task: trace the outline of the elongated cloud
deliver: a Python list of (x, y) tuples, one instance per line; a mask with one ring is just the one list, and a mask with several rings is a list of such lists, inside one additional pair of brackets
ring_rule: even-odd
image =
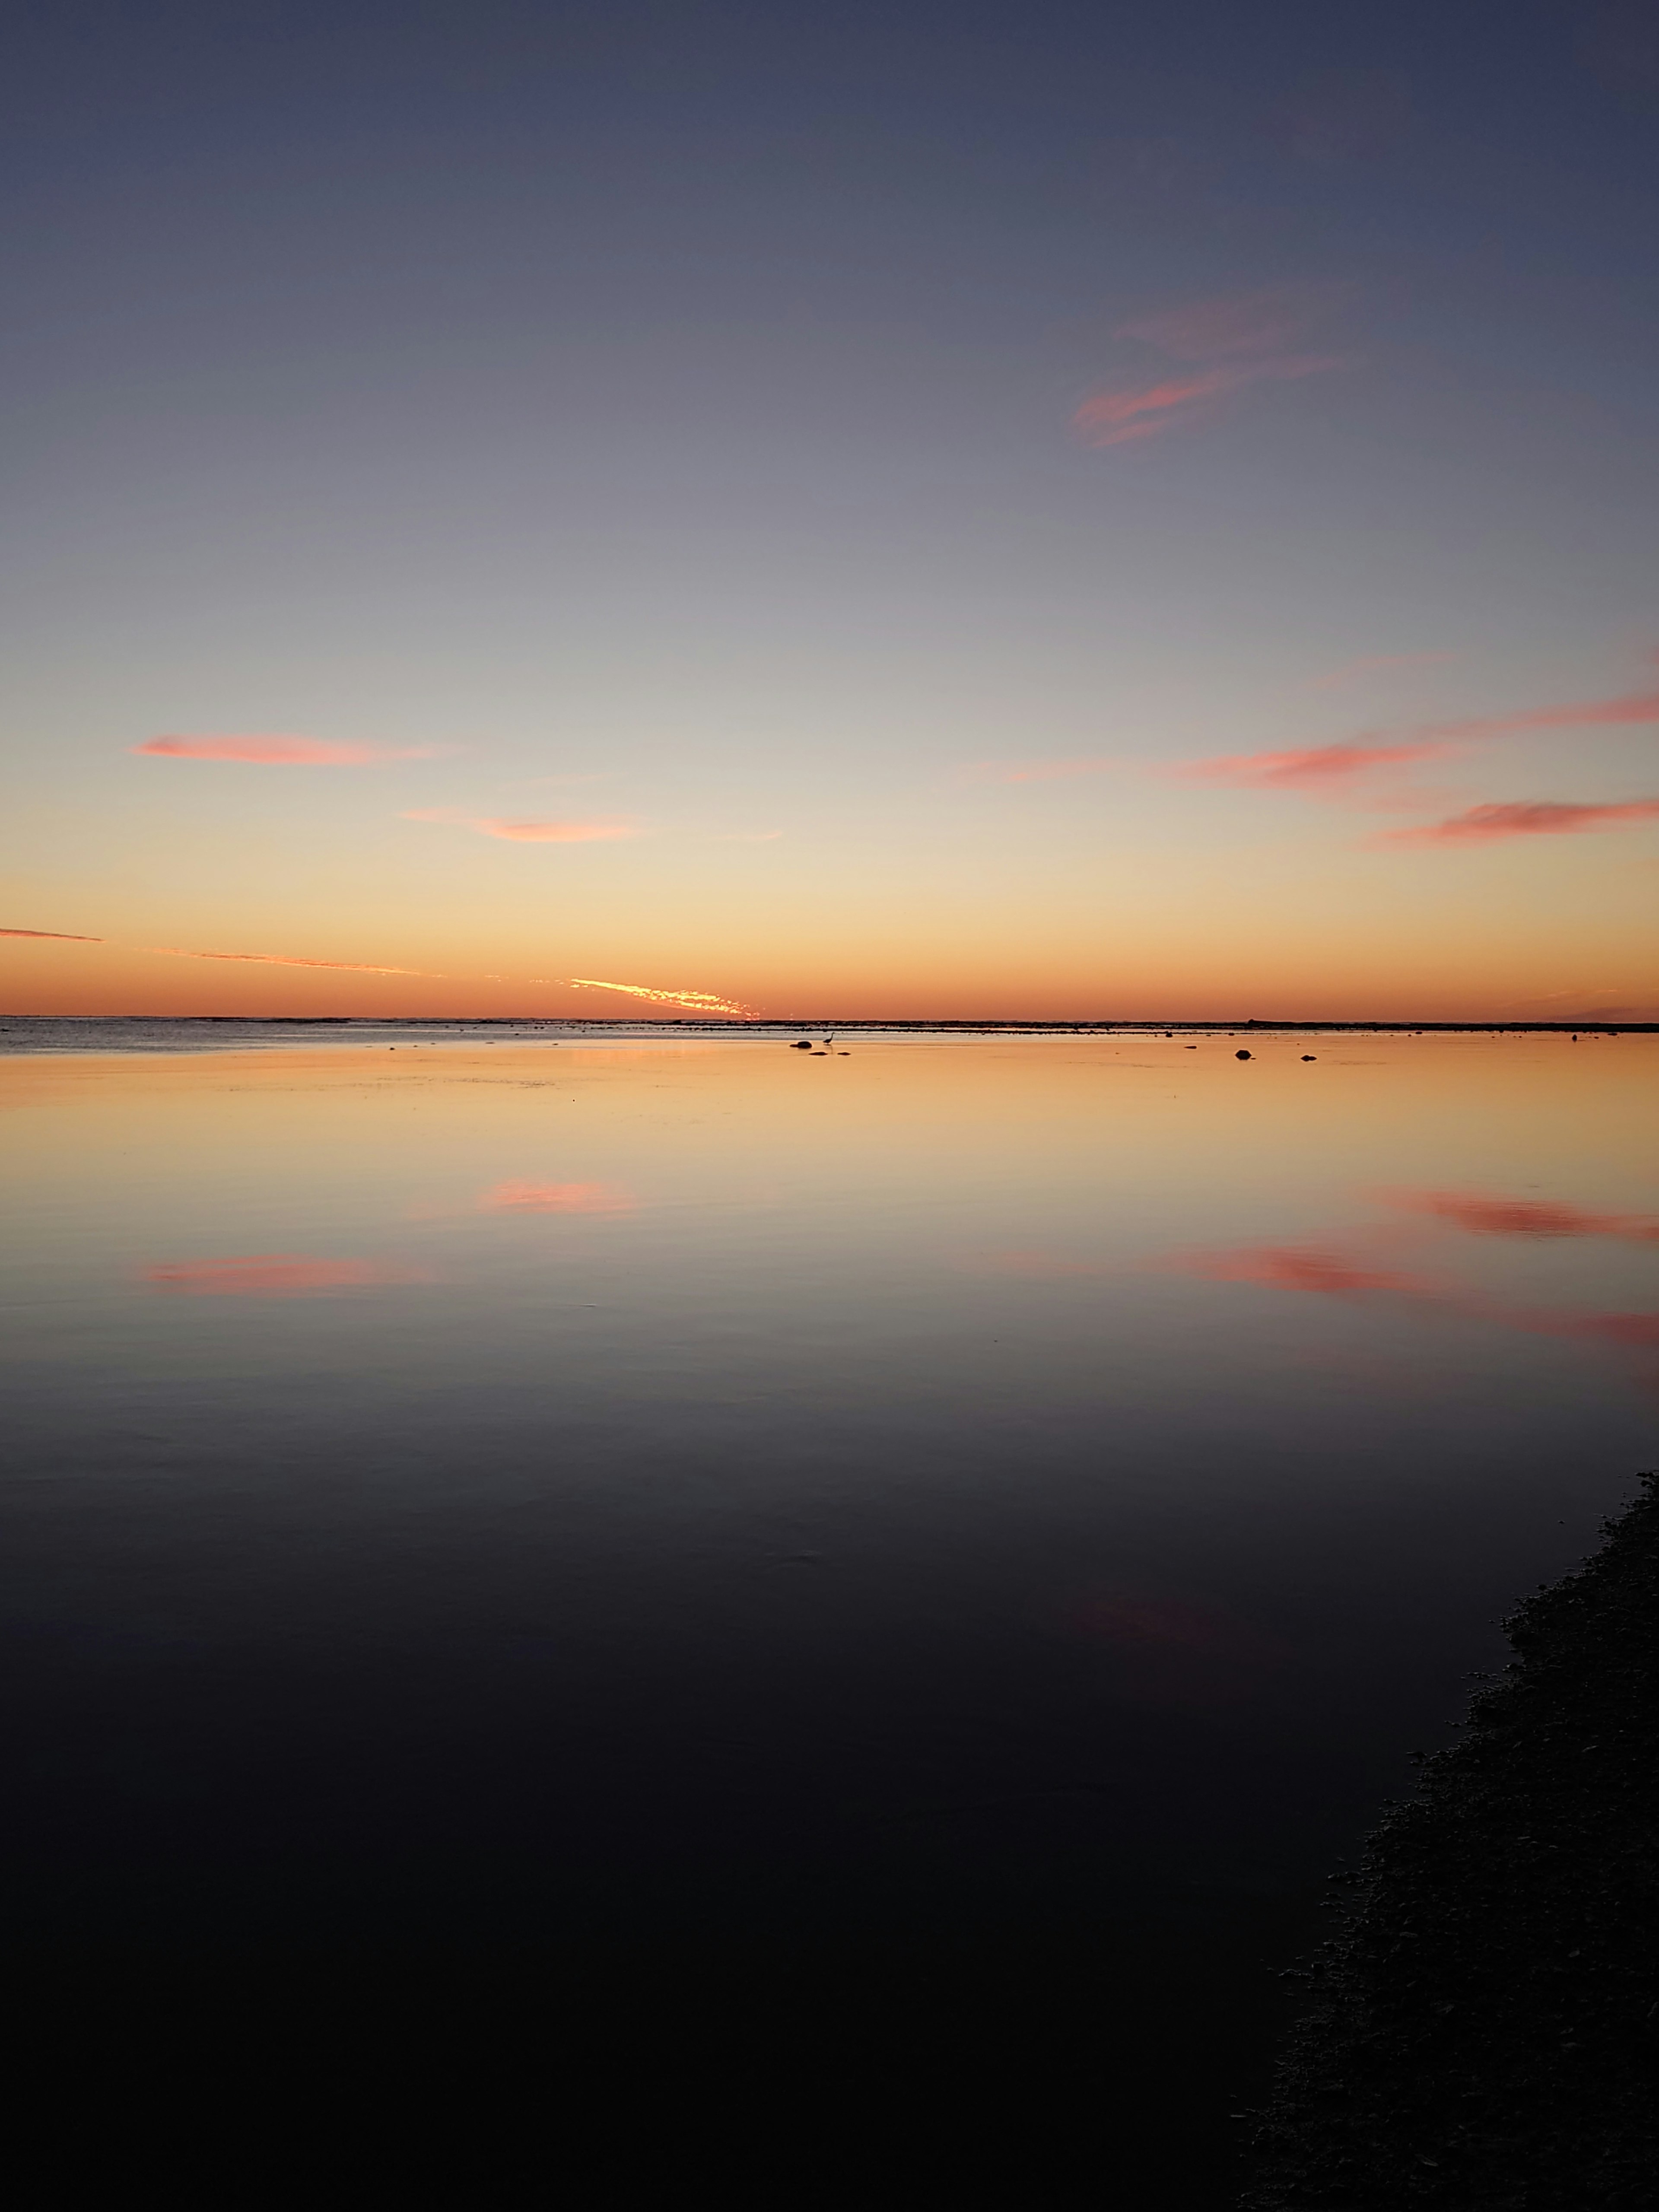
[(1217, 757), (1184, 764), (1168, 772), (1175, 780), (1249, 788), (1276, 788), (1329, 793), (1340, 792), (1376, 769), (1443, 757), (1454, 749), (1448, 742), (1420, 740), (1391, 744), (1344, 743)]
[(650, 1002), (682, 1006), (687, 1010), (747, 1018), (758, 1018), (757, 1010), (715, 994), (690, 991), (677, 991), (597, 979), (564, 978), (572, 988), (601, 989), (623, 994)]
[(1457, 1191), (1397, 1190), (1378, 1193), (1383, 1202), (1397, 1208), (1445, 1219), (1468, 1233), (1482, 1236), (1559, 1238), (1608, 1238), (1639, 1243), (1659, 1243), (1659, 1217), (1588, 1209), (1565, 1203)]
[(478, 834), (510, 842), (569, 843), (626, 839), (639, 834), (635, 825), (623, 820), (523, 820), (469, 817), (450, 808), (407, 810), (402, 819), (446, 823), (468, 828)]
[(1397, 849), (1483, 844), (1517, 837), (1575, 834), (1629, 826), (1659, 817), (1659, 798), (1607, 804), (1534, 801), (1486, 804), (1476, 806), (1440, 823), (1382, 833), (1370, 841), (1374, 847)]
[(1332, 295), (1317, 288), (1286, 286), (1236, 297), (1208, 301), (1138, 318), (1120, 326), (1116, 335), (1139, 340), (1189, 368), (1181, 373), (1103, 389), (1085, 398), (1073, 416), (1073, 429), (1086, 444), (1099, 448), (1152, 438), (1170, 428), (1207, 419), (1218, 400), (1248, 386), (1266, 380), (1291, 380), (1353, 365), (1347, 356), (1300, 350), (1299, 341), (1330, 304)]
[(990, 761), (966, 765), (959, 773), (969, 781), (1014, 784), (1072, 780), (1106, 773), (1119, 764), (1111, 757), (1077, 757), (1044, 760), (1020, 761)]
[(0, 927), (0, 938), (96, 943), (106, 942), (100, 938), (83, 935), (79, 933), (45, 931), (18, 927)]
[(324, 1295), (344, 1290), (432, 1280), (428, 1271), (397, 1263), (362, 1259), (332, 1259), (288, 1255), (257, 1255), (153, 1265), (141, 1270), (141, 1277), (151, 1288), (168, 1294), (185, 1296), (283, 1297)]
[(637, 1202), (633, 1194), (623, 1186), (599, 1182), (501, 1182), (485, 1193), (477, 1202), (480, 1211), (586, 1215), (615, 1214), (635, 1211)]
[(1085, 400), (1073, 416), (1073, 428), (1089, 447), (1099, 448), (1154, 436), (1169, 428), (1203, 421), (1211, 411), (1206, 403), (1261, 380), (1291, 380), (1354, 365), (1349, 356), (1300, 356), (1218, 368), (1188, 378), (1170, 379), (1138, 387), (1103, 390)]
[(339, 743), (296, 736), (255, 734), (160, 735), (130, 748), (134, 753), (145, 756), (267, 765), (343, 767), (372, 765), (397, 760), (432, 757), (436, 747), (395, 748), (370, 744)]
[(416, 971), (398, 967), (315, 959), (307, 957), (262, 953), (201, 951), (181, 948), (143, 947), (151, 953), (198, 959), (280, 965), (289, 967), (403, 975), (426, 975), (433, 971)]
[(1659, 690), (1598, 700), (1567, 703), (1422, 726), (1419, 734), (1430, 738), (1485, 738), (1541, 729), (1597, 726), (1641, 726), (1659, 722)]

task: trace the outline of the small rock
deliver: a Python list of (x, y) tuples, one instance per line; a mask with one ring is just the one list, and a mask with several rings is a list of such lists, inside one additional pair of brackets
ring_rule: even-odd
[(1236, 1058), (1242, 1061), (1249, 1060), (1253, 1056), (1249, 1050), (1241, 1048), (1236, 1054)]

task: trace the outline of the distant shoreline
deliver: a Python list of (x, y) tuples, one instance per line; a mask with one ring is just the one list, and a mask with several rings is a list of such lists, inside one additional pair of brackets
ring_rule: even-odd
[(0, 1014), (0, 1030), (26, 1024), (144, 1024), (185, 1027), (428, 1029), (525, 1029), (586, 1033), (681, 1032), (738, 1036), (823, 1030), (845, 1034), (1098, 1035), (1371, 1034), (1379, 1035), (1483, 1034), (1609, 1036), (1659, 1034), (1659, 1021), (1468, 1021), (1221, 1018), (1210, 1020), (1167, 1018), (1032, 1020), (1003, 1018), (915, 1019), (867, 1018), (823, 1015), (748, 1019), (645, 1017), (348, 1015), (328, 1016), (118, 1014), (84, 1015)]

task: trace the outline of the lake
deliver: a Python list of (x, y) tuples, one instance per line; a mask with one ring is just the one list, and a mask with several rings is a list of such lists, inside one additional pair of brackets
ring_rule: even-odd
[(1044, 2202), (1082, 2201), (1088, 2157), (1138, 2173), (1134, 2205), (1230, 2203), (1229, 2112), (1260, 2093), (1284, 1967), (1317, 1938), (1321, 1886), (1458, 1718), (1474, 1673), (1503, 1664), (1502, 1614), (1581, 1559), (1655, 1454), (1659, 1419), (1659, 1036), (1624, 1035), (848, 1036), (813, 1054), (770, 1036), (294, 1029), (84, 1024), (15, 1025), (0, 1038), (3, 1198), (9, 1950), (50, 1972), (185, 1973), (274, 1960), (363, 1986), (416, 1958), (509, 1977), (533, 1960), (568, 1992), (625, 1989), (665, 2017), (724, 1976), (711, 2033), (763, 2014), (781, 2072), (832, 2075), (862, 2097), (923, 2049), (947, 2054), (904, 2100), (988, 2158), (1013, 2123), (976, 2110), (988, 2080), (1040, 2122)]

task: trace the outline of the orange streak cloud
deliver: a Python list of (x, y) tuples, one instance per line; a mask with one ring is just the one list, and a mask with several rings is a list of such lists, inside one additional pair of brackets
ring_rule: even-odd
[(154, 1265), (142, 1270), (142, 1278), (154, 1289), (175, 1295), (283, 1297), (320, 1295), (343, 1289), (432, 1280), (426, 1271), (382, 1261), (274, 1255), (260, 1255)]
[(260, 953), (230, 952), (171, 948), (148, 947), (146, 951), (167, 957), (282, 965), (300, 968), (335, 969), (383, 975), (423, 975), (430, 971), (415, 971), (400, 968)]
[(714, 994), (690, 991), (676, 991), (595, 979), (564, 979), (573, 988), (605, 989), (634, 996), (650, 1002), (677, 1005), (693, 1011), (726, 1014), (741, 1018), (757, 1018), (757, 1010)]
[(17, 927), (0, 927), (0, 937), (18, 939), (98, 943), (106, 942), (100, 938), (87, 936), (77, 933), (44, 931)]
[(1322, 746), (1223, 757), (1187, 763), (1168, 772), (1177, 780), (1247, 787), (1328, 790), (1344, 786), (1375, 769), (1444, 756), (1452, 748), (1445, 743), (1423, 741), (1387, 745), (1334, 743)]
[(1383, 833), (1370, 841), (1375, 847), (1396, 848), (1475, 844), (1521, 836), (1571, 834), (1632, 825), (1659, 817), (1659, 798), (1617, 803), (1516, 802), (1480, 805), (1441, 823)]
[(481, 1211), (569, 1214), (611, 1214), (634, 1211), (637, 1203), (632, 1193), (621, 1186), (596, 1182), (559, 1183), (508, 1182), (495, 1186), (479, 1199), (478, 1205)]
[(134, 753), (155, 757), (223, 761), (272, 765), (358, 766), (402, 759), (431, 757), (435, 747), (397, 749), (368, 744), (337, 743), (297, 736), (207, 734), (198, 736), (158, 736), (130, 748)]
[(1474, 1235), (1548, 1237), (1606, 1237), (1636, 1243), (1659, 1243), (1659, 1217), (1606, 1212), (1557, 1202), (1513, 1199), (1478, 1194), (1425, 1190), (1381, 1192), (1383, 1201), (1403, 1210), (1425, 1213), (1453, 1222), (1458, 1228)]

